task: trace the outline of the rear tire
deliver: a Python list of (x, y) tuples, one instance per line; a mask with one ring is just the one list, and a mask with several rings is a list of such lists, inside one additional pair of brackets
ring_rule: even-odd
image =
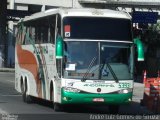
[(21, 87), (22, 94), (22, 98), (23, 102), (26, 102), (26, 94), (25, 89), (23, 83)]
[(27, 95), (27, 85), (26, 83), (26, 87), (23, 83), (21, 87), (22, 91), (22, 98), (25, 103), (32, 103), (32, 99), (30, 95)]
[(26, 103), (33, 103), (32, 98), (32, 96), (28, 95), (26, 95)]
[(118, 114), (120, 106), (118, 105), (110, 105), (109, 108), (109, 113), (112, 114)]

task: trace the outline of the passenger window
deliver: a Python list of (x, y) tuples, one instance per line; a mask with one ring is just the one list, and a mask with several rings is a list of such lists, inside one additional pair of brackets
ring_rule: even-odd
[[(24, 44), (32, 44), (31, 42), (35, 43), (36, 44), (50, 43), (54, 44), (55, 42), (55, 35), (56, 15), (52, 16), (46, 18), (42, 18), (32, 21), (26, 22), (25, 24), (25, 28), (24, 32), (25, 36), (24, 40), (25, 40)], [(30, 38), (27, 38), (28, 37)], [(33, 41), (30, 41), (31, 40)]]

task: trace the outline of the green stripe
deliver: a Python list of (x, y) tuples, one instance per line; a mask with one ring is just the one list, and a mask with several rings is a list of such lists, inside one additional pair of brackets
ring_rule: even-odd
[[(65, 92), (62, 88), (62, 94), (61, 103), (64, 104), (100, 104), (98, 103), (103, 104), (127, 104), (131, 102), (131, 101), (128, 100), (131, 99), (132, 99), (132, 92), (125, 94), (97, 94), (93, 93), (89, 94), (81, 93)], [(103, 98), (104, 100), (104, 102), (93, 102), (94, 97), (95, 98)], [(67, 101), (66, 99), (67, 97)]]

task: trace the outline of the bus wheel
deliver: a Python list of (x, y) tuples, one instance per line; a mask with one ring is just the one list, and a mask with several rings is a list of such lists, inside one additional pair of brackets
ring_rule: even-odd
[(25, 88), (23, 83), (21, 87), (22, 95), (22, 99), (25, 103), (26, 101), (26, 93)]
[(54, 103), (54, 111), (58, 112), (62, 110), (62, 106), (60, 104), (56, 103)]
[(54, 109), (54, 95), (53, 86), (51, 86), (50, 91), (50, 100), (52, 104), (51, 104)]
[(109, 113), (112, 114), (118, 114), (119, 110), (119, 105), (109, 105)]
[(54, 111), (59, 112), (57, 111), (61, 111), (61, 105), (57, 103), (55, 103), (54, 98), (54, 88), (51, 84), (50, 91), (50, 100), (51, 100)]
[(32, 103), (33, 101), (32, 100), (32, 96), (26, 94), (26, 103)]
[(32, 99), (30, 95), (27, 95), (26, 91), (27, 93), (27, 82), (26, 84), (22, 84), (21, 88), (22, 90), (22, 98), (24, 102), (28, 103), (32, 103)]

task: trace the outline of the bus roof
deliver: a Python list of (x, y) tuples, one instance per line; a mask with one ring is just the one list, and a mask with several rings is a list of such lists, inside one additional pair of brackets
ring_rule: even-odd
[(59, 14), (63, 17), (61, 18), (68, 16), (75, 16), (90, 17), (103, 17), (116, 18), (127, 19), (131, 19), (131, 17), (127, 12), (119, 11), (112, 10), (106, 9), (102, 9), (86, 8), (88, 9), (84, 8), (79, 9), (67, 8), (60, 8), (56, 9), (51, 9), (41, 12), (33, 14), (30, 16), (26, 16), (23, 20), (23, 21), (27, 21), (34, 20), (40, 18), (46, 17), (47, 16), (51, 16), (57, 14)]

